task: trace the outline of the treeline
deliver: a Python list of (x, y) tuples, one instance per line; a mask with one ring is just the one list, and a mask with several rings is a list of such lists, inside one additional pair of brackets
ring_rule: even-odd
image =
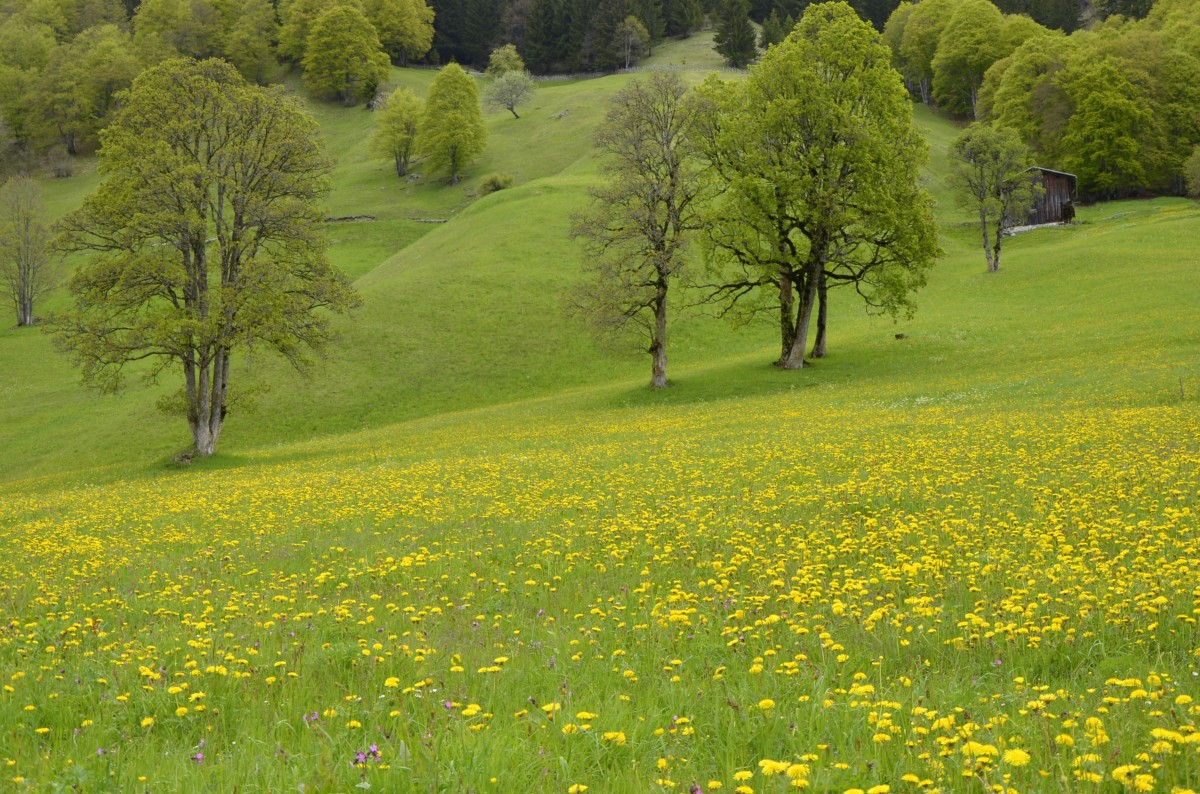
[(1111, 198), (1149, 193), (1183, 193), (1183, 164), (1200, 141), (1200, 6), (1192, 0), (1157, 0), (1142, 20), (1116, 15), (1070, 34), (1045, 27), (1026, 16), (1002, 13), (989, 0), (922, 0), (917, 4), (902, 2), (886, 23), (883, 37), (892, 50), (895, 64), (916, 96), (948, 113), (1015, 130), (1030, 147), (1040, 165), (1077, 174), (1081, 198)]
[(71, 155), (94, 148), (114, 109), (117, 96), (144, 69), (174, 57), (221, 58), (233, 65), (247, 80), (262, 84), (277, 76), (280, 60), (302, 70), (306, 86), (317, 96), (350, 102), (372, 98), (391, 64), (426, 57), (433, 41), (433, 10), (421, 0), (282, 0), (277, 7), (271, 0), (148, 0), (127, 4), (119, 0), (11, 0), (0, 6), (0, 169), (16, 160), (46, 154)]

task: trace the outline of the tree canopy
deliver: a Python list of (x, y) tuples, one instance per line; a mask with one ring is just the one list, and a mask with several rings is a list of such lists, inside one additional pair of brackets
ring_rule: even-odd
[(183, 376), (179, 395), (162, 406), (186, 415), (196, 454), (209, 456), (215, 450), (231, 402), (230, 389), (234, 352), (251, 348), (276, 351), (298, 367), (329, 338), (329, 315), (318, 310), (344, 311), (358, 302), (347, 278), (329, 264), (318, 227), (330, 164), (323, 154), (318, 126), (283, 90), (252, 87), (224, 60), (169, 60), (140, 74), (102, 138), (100, 187), (61, 222), (57, 249), (92, 254), (69, 282), (75, 308), (52, 321), (58, 343), (78, 362), (86, 381), (106, 391), (120, 387), (126, 369), (137, 362), (150, 362), (144, 373), (153, 378), (170, 369)]
[(352, 6), (334, 6), (320, 15), (314, 22), (308, 36), (303, 61), (305, 86), (318, 96), (351, 104), (372, 99), (378, 86), (386, 79), (390, 64), (373, 26), (359, 10)]
[(997, 129), (985, 124), (974, 124), (950, 146), (948, 183), (958, 196), (960, 205), (978, 215), (988, 272), (999, 271), (1003, 236), (1006, 229), (1024, 222), (1025, 214), (1032, 206), (1040, 190), (1028, 168), (1030, 164), (1028, 148), (1012, 129)]
[(423, 108), (422, 101), (409, 89), (400, 89), (391, 93), (375, 114), (375, 129), (372, 135), (370, 146), (373, 152), (392, 160), (398, 177), (406, 176), (416, 149), (418, 131)]
[[(902, 84), (875, 32), (843, 1), (810, 6), (784, 42), (769, 49), (744, 82), (732, 83), (710, 76), (701, 88), (711, 122), (702, 140), (720, 196), (709, 207), (705, 229), (715, 266), (712, 298), (723, 303), (727, 312), (743, 307), (748, 315), (765, 310), (777, 312), (781, 343), (778, 365), (790, 369), (804, 366), (809, 327), (827, 285), (851, 284), (871, 308), (893, 314), (912, 310), (911, 293), (922, 286), (939, 250), (930, 196), (919, 186), (920, 170), (926, 159), (927, 145), (913, 125), (911, 107)], [(818, 317), (817, 356), (823, 353), (824, 340)]]
[(686, 85), (673, 73), (655, 73), (646, 80), (634, 80), (616, 95), (596, 136), (596, 144), (608, 156), (602, 168), (606, 181), (591, 192), (593, 202), (588, 212), (574, 219), (573, 234), (586, 249), (585, 280), (574, 295), (574, 305), (603, 332), (631, 332), (647, 342), (652, 361), (652, 388), (667, 387), (667, 331), (669, 287), (684, 268), (684, 247), (699, 225), (699, 205), (703, 186), (695, 140), (701, 107), (688, 99)]
[(430, 169), (448, 171), (450, 184), (457, 184), (466, 165), (483, 151), (486, 146), (487, 130), (482, 119), (479, 90), (474, 80), (457, 64), (452, 63), (441, 69), (428, 88), (419, 136), (419, 149), (426, 158)]

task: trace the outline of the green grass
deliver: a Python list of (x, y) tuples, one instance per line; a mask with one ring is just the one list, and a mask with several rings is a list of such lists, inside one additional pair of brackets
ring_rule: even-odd
[[(579, 276), (580, 254), (565, 234), (598, 174), (589, 136), (623, 77), (543, 83), (520, 119), (489, 113), (490, 149), (456, 188), (430, 176), (405, 183), (367, 154), (368, 112), (313, 104), (337, 163), (329, 215), (374, 215), (375, 221), (330, 224), (331, 257), (354, 276), (365, 301), (307, 381), (270, 359), (237, 361), (234, 385), (271, 388), (231, 413), (218, 456), (182, 469), (167, 462), (185, 443), (184, 424), (153, 409), (166, 384), (102, 398), (87, 392), (37, 329), (0, 329), (0, 664), (0, 791), (348, 791), (363, 783), (382, 791), (664, 791), (735, 790), (740, 772), (756, 792), (785, 791), (787, 779), (765, 775), (761, 761), (782, 761), (813, 790), (978, 791), (998, 783), (1020, 792), (1200, 789), (1196, 696), (1200, 471), (1199, 206), (1176, 198), (1082, 207), (1078, 224), (1008, 238), (1001, 272), (987, 274), (976, 231), (943, 187), (944, 151), (958, 129), (920, 108), (945, 251), (910, 320), (869, 317), (850, 294), (834, 293), (829, 357), (798, 373), (772, 368), (778, 332), (766, 321), (737, 329), (699, 310), (680, 314), (671, 330), (669, 390), (650, 392), (644, 352), (599, 344), (563, 313), (561, 292)], [(46, 183), (51, 211), (66, 212), (96, 181), (86, 162), (73, 179)], [(698, 36), (655, 51), (662, 64), (708, 58)], [(477, 179), (492, 170), (514, 175), (515, 187), (475, 198)], [(432, 72), (397, 69), (395, 83), (421, 89)]]

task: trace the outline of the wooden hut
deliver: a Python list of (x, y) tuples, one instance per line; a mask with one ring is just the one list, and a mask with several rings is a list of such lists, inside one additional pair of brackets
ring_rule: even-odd
[(1041, 167), (1034, 166), (1026, 170), (1036, 175), (1037, 182), (1044, 188), (1044, 193), (1029, 212), (1027, 224), (1034, 225), (1060, 223), (1072, 220), (1074, 216), (1073, 200), (1076, 189), (1077, 177), (1072, 174)]

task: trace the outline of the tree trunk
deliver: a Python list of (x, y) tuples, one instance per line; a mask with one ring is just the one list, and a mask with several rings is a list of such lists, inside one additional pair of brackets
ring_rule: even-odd
[(807, 344), (808, 331), (811, 321), (816, 298), (819, 278), (817, 273), (810, 270), (805, 276), (803, 290), (793, 336), (786, 355), (781, 364), (782, 368), (789, 370), (800, 369), (805, 366), (804, 354)]
[(811, 354), (811, 358), (823, 358), (826, 354), (826, 331), (828, 308), (827, 299), (828, 289), (827, 278), (823, 268), (818, 278), (817, 297), (818, 301), (817, 334)]
[(408, 164), (406, 158), (399, 155), (395, 155), (394, 159), (397, 176), (400, 178), (406, 177)]
[(982, 243), (988, 268), (988, 272), (994, 272), (996, 268), (993, 265), (992, 250), (989, 238), (989, 228), (986, 215), (983, 211), (980, 211), (980, 218), (982, 233)]
[(515, 106), (509, 106), (508, 108), (515, 118), (519, 119), (520, 118), (515, 109)]
[(997, 223), (995, 234), (992, 257), (989, 263), (989, 272), (997, 272), (1000, 268), (1000, 262), (1003, 233), (1002, 221)]
[(780, 356), (776, 363), (782, 367), (787, 358), (791, 342), (795, 334), (795, 327), (793, 323), (793, 316), (795, 299), (791, 277), (789, 273), (781, 272), (779, 284), (780, 298), (780, 315), (781, 349)]
[(654, 305), (655, 311), (655, 325), (650, 348), (652, 356), (652, 376), (651, 389), (657, 389), (667, 388), (668, 384), (666, 372), (667, 359), (666, 348), (668, 273), (659, 272)]

